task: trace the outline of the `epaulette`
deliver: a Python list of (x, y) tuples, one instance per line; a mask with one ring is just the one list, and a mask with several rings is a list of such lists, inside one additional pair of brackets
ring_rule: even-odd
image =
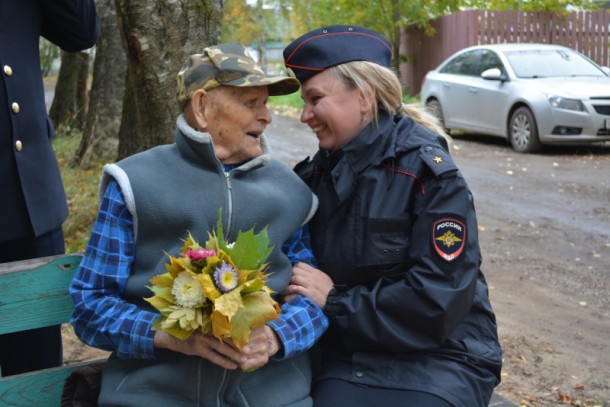
[(420, 148), (419, 153), (420, 157), (437, 177), (440, 177), (451, 172), (457, 172), (458, 169), (448, 152), (439, 146), (425, 145)]

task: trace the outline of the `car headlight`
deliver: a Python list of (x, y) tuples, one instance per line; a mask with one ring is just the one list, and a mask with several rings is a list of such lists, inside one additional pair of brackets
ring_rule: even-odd
[(549, 96), (549, 102), (553, 108), (564, 109), (568, 110), (581, 111), (585, 111), (585, 107), (581, 100), (577, 99), (573, 99), (565, 98), (558, 96)]

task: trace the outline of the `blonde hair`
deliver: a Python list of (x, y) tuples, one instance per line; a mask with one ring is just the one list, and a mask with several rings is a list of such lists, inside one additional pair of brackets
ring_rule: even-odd
[(359, 89), (368, 100), (375, 99), (376, 103), (373, 103), (372, 113), (374, 122), (377, 123), (380, 108), (391, 115), (399, 113), (412, 119), (417, 123), (443, 136), (449, 141), (449, 137), (435, 117), (418, 104), (402, 104), (402, 87), (396, 74), (390, 69), (369, 61), (352, 61), (329, 68), (331, 75), (340, 80), (348, 87), (352, 89)]

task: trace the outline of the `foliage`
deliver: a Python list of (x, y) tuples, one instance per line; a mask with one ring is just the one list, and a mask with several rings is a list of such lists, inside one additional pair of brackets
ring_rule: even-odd
[(589, 10), (595, 10), (598, 6), (594, 1), (590, 0), (538, 0), (534, 1), (516, 0), (474, 0), (467, 3), (473, 8), (489, 10), (508, 10), (531, 11), (544, 11), (548, 12), (557, 11), (569, 11), (574, 9)]
[(43, 77), (48, 76), (52, 67), (53, 61), (60, 57), (60, 48), (54, 44), (45, 39), (41, 37), (40, 39), (39, 46), (40, 58), (41, 70)]
[(433, 34), (430, 20), (444, 15), (466, 9), (511, 10), (538, 11), (565, 11), (573, 9), (595, 9), (593, 0), (537, 0), (533, 1), (519, 0), (351, 0), (316, 0), (310, 1), (292, 0), (256, 1), (255, 5), (250, 5), (242, 0), (228, 0), (225, 5), (225, 16), (223, 22), (223, 40), (239, 41), (249, 44), (258, 41), (264, 30), (264, 37), (277, 39), (287, 42), (310, 30), (328, 25), (338, 24), (359, 25), (378, 31), (385, 36), (393, 43), (394, 53), (398, 58), (393, 64), (396, 69), (399, 62), (405, 58), (399, 54), (400, 33), (402, 28), (417, 26)]
[(430, 0), (377, 0), (373, 1), (363, 0), (320, 0), (318, 1), (306, 2), (294, 1), (295, 17), (300, 23), (304, 30), (309, 30), (326, 25), (337, 24), (353, 24), (367, 27), (383, 34), (391, 40), (394, 36), (394, 29), (398, 27), (405, 27), (411, 25), (423, 25), (430, 19), (459, 9), (460, 4), (459, 0), (444, 0), (440, 1)]
[(221, 37), (223, 42), (240, 42), (246, 45), (250, 45), (265, 39), (279, 40), (285, 37), (288, 29), (289, 15), (289, 11), (286, 0), (267, 0), (269, 1), (256, 0), (254, 4), (250, 4), (243, 0), (227, 0), (224, 5), (222, 25), (222, 33)]

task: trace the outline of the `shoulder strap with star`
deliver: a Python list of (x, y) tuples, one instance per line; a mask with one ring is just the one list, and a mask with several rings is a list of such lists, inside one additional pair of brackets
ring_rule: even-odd
[(429, 145), (425, 145), (420, 148), (419, 155), (423, 162), (429, 167), (436, 177), (442, 177), (442, 176), (457, 172), (458, 169), (451, 157), (444, 149), (439, 146)]

